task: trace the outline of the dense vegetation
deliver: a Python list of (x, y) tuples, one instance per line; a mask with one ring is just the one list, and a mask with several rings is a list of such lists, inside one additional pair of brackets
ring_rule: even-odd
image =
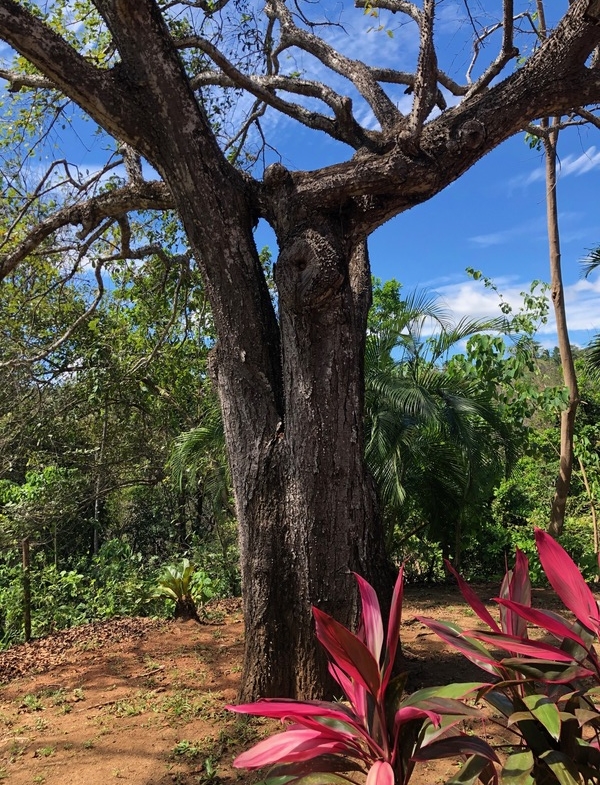
[[(185, 555), (198, 567), (197, 596), (237, 594), (240, 590), (235, 517), (220, 412), (208, 373), (213, 335), (210, 311), (194, 274), (180, 258), (167, 265), (155, 257), (140, 267), (124, 265), (110, 276), (110, 285), (93, 317), (79, 326), (55, 351), (45, 351), (56, 334), (66, 330), (90, 303), (92, 270), (64, 281), (48, 265), (22, 266), (1, 286), (0, 441), (0, 640), (4, 646), (23, 638), (21, 543), (30, 538), (33, 635), (111, 615), (171, 612), (164, 599), (156, 596), (157, 582), (166, 564), (178, 565)], [(548, 311), (545, 293), (534, 285), (515, 314), (500, 297), (501, 319), (453, 324), (438, 299), (423, 293), (404, 296), (397, 281), (376, 282), (366, 350), (366, 456), (377, 483), (386, 532), (386, 546), (396, 563), (405, 560), (408, 581), (444, 581), (443, 557), (449, 557), (474, 581), (496, 578), (517, 545), (532, 558), (532, 580), (542, 580), (535, 554), (533, 524), (545, 526), (556, 471), (559, 410), (564, 403), (558, 355), (535, 342), (535, 330)], [(577, 359), (582, 395), (575, 446), (578, 465), (563, 542), (589, 578), (595, 571), (593, 519), (600, 485), (600, 383), (580, 352)]]

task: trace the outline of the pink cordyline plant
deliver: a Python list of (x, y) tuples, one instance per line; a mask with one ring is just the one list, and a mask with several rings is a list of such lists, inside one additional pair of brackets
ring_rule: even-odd
[[(478, 693), (493, 707), (501, 724), (516, 737), (503, 768), (502, 782), (523, 785), (576, 785), (600, 782), (600, 660), (595, 647), (600, 633), (600, 612), (597, 601), (574, 562), (559, 544), (546, 532), (536, 528), (535, 538), (541, 564), (549, 582), (575, 620), (570, 620), (555, 612), (531, 607), (531, 589), (527, 557), (517, 549), (515, 568), (506, 573), (497, 602), (500, 607), (499, 624), (470, 587), (451, 566), (447, 565), (457, 580), (463, 595), (475, 613), (489, 628), (462, 630), (455, 623), (423, 618), (419, 619), (474, 663), (497, 679)], [(531, 624), (554, 639), (554, 644), (530, 638), (528, 628)]]
[(329, 671), (344, 693), (345, 702), (304, 701), (268, 699), (227, 708), (235, 712), (279, 719), (288, 725), (286, 730), (262, 741), (235, 759), (234, 767), (254, 769), (272, 767), (264, 781), (269, 785), (308, 785), (312, 783), (342, 785), (353, 781), (352, 772), (367, 773), (366, 785), (404, 785), (409, 782), (416, 762), (454, 756), (466, 759), (464, 770), (470, 777), (463, 782), (498, 782), (493, 762), (499, 761), (493, 750), (481, 739), (458, 732), (455, 727), (463, 717), (477, 715), (476, 710), (459, 700), (468, 694), (484, 688), (486, 684), (456, 684), (421, 690), (408, 696), (402, 695), (407, 674), (392, 678), (400, 631), (403, 593), (403, 572), (401, 568), (394, 588), (388, 628), (384, 644), (384, 629), (378, 599), (374, 590), (362, 577), (356, 575), (362, 607), (358, 633), (354, 634), (325, 613), (313, 607), (317, 637), (329, 656)]

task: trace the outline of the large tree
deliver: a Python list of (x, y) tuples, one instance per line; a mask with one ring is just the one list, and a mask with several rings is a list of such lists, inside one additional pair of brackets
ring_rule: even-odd
[[(59, 112), (69, 98), (121, 144), (130, 178), (126, 183), (88, 197), (80, 182), (77, 197), (54, 209), (46, 203), (35, 226), (26, 201), (16, 217), (28, 224), (18, 232), (11, 226), (0, 264), (2, 278), (58, 231), (57, 247), (85, 246), (84, 259), (105, 231), (120, 239), (122, 256), (133, 253), (127, 214), (134, 210), (177, 210), (210, 300), (217, 337), (212, 365), (222, 406), (240, 529), (246, 634), (243, 696), (316, 693), (323, 682), (324, 666), (313, 645), (309, 604), (314, 602), (346, 624), (356, 615), (351, 569), (381, 583), (383, 557), (372, 484), (365, 470), (363, 424), (363, 356), (371, 280), (365, 238), (386, 220), (437, 194), (492, 149), (539, 117), (572, 112), (600, 101), (600, 71), (596, 49), (600, 41), (599, 0), (573, 0), (547, 39), (530, 48), (526, 62), (518, 64), (519, 25), (532, 27), (531, 19), (510, 0), (497, 9), (498, 22), (483, 28), (466, 7), (476, 35), (476, 53), (499, 33), (498, 51), (485, 68), (470, 68), (462, 85), (439, 67), (434, 38), (435, 0), (356, 0), (366, 10), (387, 9), (412, 23), (419, 46), (413, 73), (367, 64), (338, 52), (306, 15), (327, 10), (327, 4), (267, 0), (263, 8), (237, 0), (93, 0), (88, 9), (84, 3), (0, 0), (0, 35), (21, 57), (3, 76), (22, 101), (49, 93), (34, 109)], [(293, 171), (273, 163), (259, 179), (239, 169), (239, 147), (267, 107), (342, 142), (350, 151), (349, 159), (313, 171)], [(250, 96), (253, 103), (242, 127), (223, 145), (217, 137), (212, 111), (224, 111), (216, 88)], [(252, 232), (261, 217), (275, 229), (279, 250), (275, 271), (276, 313)], [(318, 80), (285, 69), (298, 53), (307, 53), (318, 66)], [(143, 156), (159, 174), (161, 180), (145, 181), (137, 155)], [(412, 96), (412, 108), (402, 113), (397, 103), (398, 84)], [(341, 75), (347, 81), (348, 94), (337, 91)]]

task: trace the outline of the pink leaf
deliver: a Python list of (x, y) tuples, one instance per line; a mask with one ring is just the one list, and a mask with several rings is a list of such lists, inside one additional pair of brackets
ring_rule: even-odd
[(467, 602), (480, 619), (496, 632), (500, 632), (500, 628), (487, 609), (484, 604), (467, 583), (454, 568), (448, 560), (445, 560), (446, 567), (450, 571), (457, 581), (461, 593)]
[(329, 671), (333, 677), (343, 690), (360, 722), (366, 727), (367, 707), (366, 691), (363, 685), (351, 679), (331, 661), (328, 666)]
[(503, 650), (513, 653), (521, 654), (539, 659), (549, 660), (553, 660), (561, 662), (573, 662), (573, 657), (560, 649), (552, 645), (534, 641), (530, 641), (519, 637), (495, 633), (488, 633), (484, 631), (476, 630), (470, 630), (464, 634), (476, 639), (483, 641)]
[(528, 621), (539, 626), (561, 639), (566, 637), (576, 642), (587, 650), (586, 644), (571, 628), (566, 621), (555, 615), (542, 610), (535, 609), (530, 606), (525, 605), (500, 598), (496, 598), (496, 602), (510, 609)]
[(403, 594), (403, 565), (401, 565), (394, 588), (390, 610), (386, 643), (386, 652), (383, 670), (382, 687), (382, 693), (386, 689), (390, 679), (396, 655), (397, 647), (399, 639), (402, 614)]
[[(531, 605), (531, 585), (529, 575), (529, 565), (527, 557), (521, 550), (517, 548), (515, 565), (513, 569), (509, 574), (508, 589), (508, 595), (507, 599), (526, 605)], [(503, 614), (504, 626), (504, 631), (510, 635), (527, 638), (527, 625), (523, 618), (515, 614), (507, 607)]]
[(386, 761), (379, 760), (375, 762), (369, 771), (366, 781), (366, 785), (394, 785), (394, 773), (390, 764)]
[(281, 699), (262, 699), (256, 702), (237, 705), (227, 705), (226, 709), (237, 713), (254, 715), (278, 719), (294, 719), (300, 716), (318, 716), (346, 721), (352, 720), (352, 714), (341, 704), (332, 704), (328, 702), (312, 701), (301, 701)]
[(347, 751), (347, 745), (338, 739), (334, 739), (323, 733), (310, 729), (301, 728), (286, 731), (261, 741), (249, 750), (238, 756), (234, 761), (233, 765), (237, 768), (247, 768), (251, 769), (260, 768), (276, 763), (297, 762), (311, 759), (324, 754), (329, 754)]
[(535, 532), (536, 543), (543, 568), (550, 583), (566, 607), (571, 610), (581, 623), (589, 630), (597, 633), (600, 627), (600, 616), (597, 604), (591, 591), (585, 582), (579, 570), (566, 552), (549, 534), (536, 527)]
[(328, 615), (313, 606), (313, 613), (316, 625), (316, 634), (318, 639), (333, 659), (336, 666), (345, 672), (348, 676), (362, 684), (376, 698), (380, 687), (380, 677), (379, 666), (370, 651), (360, 639)]
[(419, 621), (426, 625), (431, 629), (440, 637), (463, 654), (468, 659), (479, 667), (488, 672), (499, 676), (502, 675), (501, 667), (499, 661), (493, 658), (491, 654), (482, 646), (475, 641), (469, 640), (462, 631), (452, 624), (422, 617), (417, 617)]
[(394, 722), (396, 729), (407, 722), (417, 719), (428, 718), (435, 727), (439, 726), (441, 719), (440, 714), (434, 711), (419, 708), (412, 706), (407, 706), (398, 710), (395, 715)]
[(381, 652), (383, 641), (383, 625), (379, 602), (376, 594), (373, 588), (366, 580), (356, 573), (354, 573), (360, 592), (362, 608), (360, 630), (359, 636), (364, 640), (364, 642), (378, 664), (380, 661)]

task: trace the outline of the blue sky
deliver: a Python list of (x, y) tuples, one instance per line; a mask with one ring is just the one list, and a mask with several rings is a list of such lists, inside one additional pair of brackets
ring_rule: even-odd
[[(466, 277), (465, 267), (474, 267), (493, 279), (507, 300), (518, 308), (521, 293), (533, 279), (549, 280), (542, 154), (530, 149), (522, 136), (513, 138), (486, 157), (438, 196), (389, 222), (372, 236), (370, 246), (373, 273), (384, 280), (395, 276), (408, 290), (419, 287), (438, 292), (457, 317), (497, 315), (497, 297)], [(584, 346), (600, 328), (600, 274), (583, 281), (579, 262), (589, 249), (600, 245), (598, 185), (600, 181), (600, 131), (581, 127), (563, 132), (559, 143), (560, 175), (558, 190), (564, 280), (569, 323), (573, 342)], [(317, 28), (331, 44), (348, 55), (376, 64), (412, 70), (418, 50), (414, 24), (400, 24), (402, 17), (383, 14), (375, 20), (352, 8), (352, 3), (329, 0), (309, 7), (313, 16), (323, 9), (343, 26)], [(323, 135), (311, 132), (270, 110), (263, 119), (263, 129), (285, 165), (293, 169), (312, 169), (347, 159), (353, 151)], [(463, 3), (456, 0), (439, 0), (436, 30), (440, 65), (461, 82), (471, 60), (472, 29)], [(51, 141), (60, 143), (72, 160), (93, 171), (102, 165), (106, 140), (92, 134), (95, 124), (76, 122), (73, 131)], [(354, 97), (357, 117), (368, 127), (377, 125), (369, 110), (342, 75), (328, 73), (315, 58), (299, 53), (282, 64), (282, 69), (301, 73), (309, 79), (326, 79), (331, 87)], [(477, 4), (481, 24), (493, 23), (500, 3), (493, 0)], [(474, 68), (473, 77), (495, 56), (497, 39), (492, 38)], [(552, 320), (537, 335), (541, 343), (551, 348), (555, 342)], [(393, 96), (401, 109), (407, 109), (411, 98), (398, 87)], [(275, 246), (273, 234), (260, 227), (257, 244)], [(237, 110), (240, 114), (251, 100), (241, 98)], [(0, 46), (0, 58), (8, 58), (11, 52)], [(528, 42), (524, 38), (522, 51), (526, 54)], [(270, 152), (267, 163), (278, 157)]]

